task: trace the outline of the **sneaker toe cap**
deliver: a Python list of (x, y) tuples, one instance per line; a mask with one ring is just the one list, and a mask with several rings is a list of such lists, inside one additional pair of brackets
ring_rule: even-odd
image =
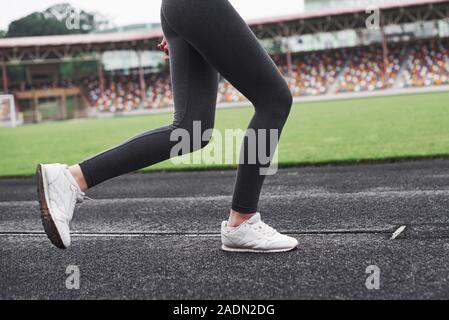
[(280, 250), (289, 249), (293, 249), (297, 247), (298, 245), (298, 240), (292, 237), (284, 235), (283, 235), (271, 245), (275, 248), (274, 249)]

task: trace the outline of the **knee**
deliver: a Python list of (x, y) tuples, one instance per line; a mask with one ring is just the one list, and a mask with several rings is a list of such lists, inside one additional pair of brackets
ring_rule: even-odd
[(270, 118), (283, 122), (287, 119), (291, 110), (293, 99), (291, 92), (287, 86), (283, 86), (280, 88), (272, 92), (267, 94), (267, 96), (264, 100), (264, 104), (268, 105), (264, 109)]
[(293, 102), (293, 98), (291, 92), (289, 88), (285, 89), (287, 90), (283, 90), (283, 92), (279, 97), (279, 104), (282, 115), (286, 118), (287, 118), (290, 112)]

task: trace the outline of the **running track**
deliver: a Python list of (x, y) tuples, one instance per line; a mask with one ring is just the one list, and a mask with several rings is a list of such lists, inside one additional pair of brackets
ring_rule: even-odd
[[(171, 299), (306, 299), (449, 298), (449, 160), (428, 160), (387, 164), (369, 164), (350, 166), (331, 166), (283, 169), (275, 176), (267, 178), (260, 204), (262, 215), (268, 223), (298, 238), (300, 243), (299, 250), (284, 254), (233, 254), (220, 251), (219, 224), (226, 215), (231, 198), (234, 171), (184, 172), (143, 174), (132, 174), (109, 181), (92, 189), (88, 194), (96, 200), (84, 202), (77, 210), (73, 225), (73, 245), (67, 250), (60, 250), (52, 246), (43, 233), (35, 197), (34, 179), (0, 179), (0, 299), (27, 298), (86, 299), (105, 298)], [(77, 265), (80, 271), (80, 290), (68, 290), (65, 286), (67, 265)], [(374, 264), (380, 268), (380, 290), (367, 290), (365, 268)], [(395, 240), (389, 239), (401, 224), (407, 227)]]

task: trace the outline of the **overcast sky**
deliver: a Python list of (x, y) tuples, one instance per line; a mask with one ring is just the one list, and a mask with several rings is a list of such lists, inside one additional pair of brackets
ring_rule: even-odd
[[(12, 0), (0, 10), (0, 30), (6, 30), (10, 22), (31, 13), (35, 11), (42, 11), (50, 6), (63, 2), (70, 3), (76, 8), (102, 13), (118, 26), (136, 23), (155, 22), (159, 22), (159, 12), (161, 0), (58, 0)], [(273, 16), (301, 12), (301, 0), (229, 0), (245, 19)]]

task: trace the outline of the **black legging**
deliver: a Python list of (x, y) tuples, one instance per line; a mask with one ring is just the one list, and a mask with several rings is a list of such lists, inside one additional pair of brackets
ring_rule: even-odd
[[(117, 146), (80, 163), (81, 168), (89, 188), (108, 179), (137, 170), (170, 158), (170, 150), (178, 142), (170, 140), (170, 133), (177, 128), (182, 128), (192, 132), (193, 121), (201, 121), (201, 131), (213, 128), (218, 84), (218, 72), (246, 97), (255, 106), (255, 113), (248, 127), (254, 129), (278, 129), (280, 133), (288, 116), (292, 103), (292, 98), (289, 88), (276, 66), (247, 25), (227, 0), (162, 0), (161, 21), (164, 34), (169, 44), (171, 77), (175, 109), (173, 124), (145, 132)], [(256, 211), (264, 176), (259, 173), (261, 165), (257, 163), (245, 163), (239, 165), (232, 204), (232, 209), (242, 213), (251, 213)], [(242, 145), (242, 152), (248, 149), (248, 142), (245, 138)], [(208, 142), (203, 142), (193, 150), (205, 146)]]

